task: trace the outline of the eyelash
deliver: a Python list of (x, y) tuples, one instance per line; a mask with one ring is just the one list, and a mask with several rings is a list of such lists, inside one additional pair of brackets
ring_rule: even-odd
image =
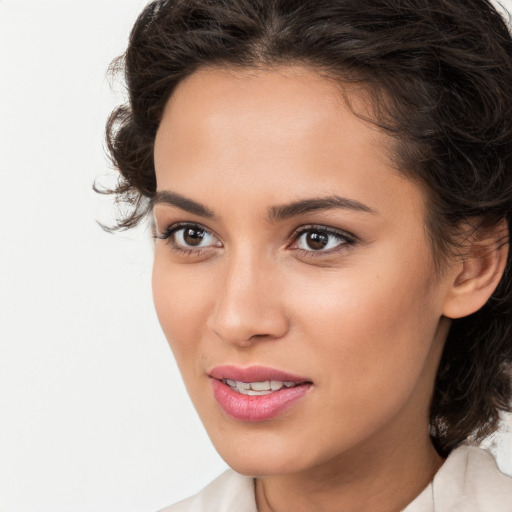
[(346, 252), (355, 246), (358, 241), (355, 236), (345, 231), (320, 225), (305, 225), (296, 230), (292, 235), (292, 242), (288, 246), (299, 243), (302, 236), (308, 233), (322, 233), (336, 238), (339, 242), (333, 249), (325, 250), (309, 250), (298, 248), (292, 249), (299, 253), (302, 258), (316, 258), (323, 257), (341, 252)]
[[(287, 248), (294, 250), (303, 258), (316, 258), (350, 250), (358, 241), (355, 236), (345, 231), (320, 225), (305, 225), (294, 231), (291, 236), (292, 242), (287, 245)], [(212, 248), (212, 246), (187, 249), (177, 244), (172, 238), (178, 231), (188, 228), (196, 229), (216, 238), (211, 231), (198, 224), (190, 223), (178, 223), (167, 227), (162, 233), (156, 235), (154, 238), (166, 241), (170, 246), (172, 250), (184, 255), (191, 256), (197, 256)], [(324, 251), (308, 250), (290, 246), (299, 243), (302, 236), (314, 232), (325, 234), (337, 238), (340, 242), (335, 248)]]
[(174, 234), (183, 229), (189, 228), (204, 232), (209, 235), (215, 236), (207, 229), (199, 224), (189, 223), (178, 223), (167, 227), (162, 233), (156, 235), (154, 238), (163, 240), (167, 242), (172, 250), (177, 252), (177, 253), (189, 256), (199, 255), (210, 248), (211, 246), (204, 248), (193, 248), (187, 249), (174, 242), (172, 238)]

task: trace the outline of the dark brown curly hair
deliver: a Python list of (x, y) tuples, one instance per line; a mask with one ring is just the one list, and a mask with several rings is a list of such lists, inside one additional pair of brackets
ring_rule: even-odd
[[(429, 198), (428, 226), (435, 255), (446, 255), (453, 246), (455, 229), (470, 218), (492, 226), (506, 219), (509, 234), (512, 226), (512, 40), (505, 20), (487, 0), (166, 0), (150, 3), (140, 15), (132, 31), (127, 52), (113, 63), (113, 72), (124, 72), (130, 101), (114, 110), (107, 123), (107, 148), (120, 177), (117, 187), (99, 191), (116, 194), (117, 201), (130, 206), (113, 229), (128, 229), (147, 216), (156, 187), (153, 153), (154, 139), (167, 101), (178, 83), (198, 69), (206, 66), (248, 68), (295, 64), (306, 66), (342, 83), (356, 82), (368, 88), (373, 108), (370, 120), (397, 140), (395, 154), (399, 170), (421, 183)], [(445, 454), (467, 439), (479, 441), (498, 427), (500, 410), (511, 411), (512, 378), (512, 256), (509, 252), (505, 273), (496, 291), (482, 309), (467, 317), (454, 320), (439, 367), (431, 407), (430, 427), (432, 439), (440, 453)]]

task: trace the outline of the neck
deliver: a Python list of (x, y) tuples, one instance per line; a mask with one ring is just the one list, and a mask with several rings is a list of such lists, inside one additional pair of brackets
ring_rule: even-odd
[(399, 512), (409, 504), (429, 483), (443, 462), (433, 446), (427, 433), (420, 439), (416, 436), (401, 439), (399, 444), (360, 447), (318, 466), (299, 473), (259, 478), (256, 482), (256, 498), (259, 512), (309, 512), (313, 510), (320, 512), (372, 512)]

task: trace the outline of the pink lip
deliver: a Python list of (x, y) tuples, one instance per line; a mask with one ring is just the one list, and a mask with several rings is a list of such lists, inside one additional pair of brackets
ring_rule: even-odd
[(228, 379), (244, 382), (260, 382), (273, 380), (277, 381), (302, 383), (303, 382), (311, 382), (311, 379), (295, 375), (275, 369), (261, 366), (253, 366), (244, 368), (240, 367), (226, 365), (224, 366), (218, 366), (212, 369), (209, 373), (210, 376), (217, 380)]
[[(211, 383), (214, 396), (222, 409), (232, 418), (243, 421), (254, 422), (269, 420), (277, 416), (301, 399), (311, 387), (312, 383), (309, 379), (271, 368), (256, 366), (245, 368), (230, 366), (220, 366), (210, 370)], [(298, 383), (295, 387), (288, 388), (284, 387), (267, 395), (251, 396), (236, 392), (221, 380), (228, 379), (244, 382), (260, 382), (273, 380), (277, 381)]]

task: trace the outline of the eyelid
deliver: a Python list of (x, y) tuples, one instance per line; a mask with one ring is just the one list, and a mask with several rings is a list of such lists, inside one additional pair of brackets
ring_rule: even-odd
[(303, 225), (295, 229), (291, 234), (291, 238), (295, 238), (305, 232), (312, 231), (320, 231), (339, 236), (350, 240), (357, 241), (357, 237), (351, 233), (345, 230), (338, 228), (321, 224), (306, 224), (308, 225)]

